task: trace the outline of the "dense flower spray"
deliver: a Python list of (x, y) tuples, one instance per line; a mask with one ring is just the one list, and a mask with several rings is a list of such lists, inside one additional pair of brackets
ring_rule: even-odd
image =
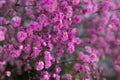
[(103, 77), (105, 72), (110, 71), (103, 65), (102, 61), (107, 59), (111, 61), (113, 72), (120, 73), (120, 58), (119, 54), (120, 48), (120, 25), (119, 21), (120, 17), (119, 13), (120, 7), (119, 0), (0, 0), (0, 80), (107, 80)]

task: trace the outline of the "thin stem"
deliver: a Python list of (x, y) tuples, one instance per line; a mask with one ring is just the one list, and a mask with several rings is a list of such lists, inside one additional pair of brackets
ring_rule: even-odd
[(80, 60), (73, 59), (69, 60), (63, 60), (57, 63), (60, 64), (67, 62), (76, 62), (74, 61), (80, 62)]
[(30, 73), (28, 70), (28, 76), (29, 80), (31, 80)]

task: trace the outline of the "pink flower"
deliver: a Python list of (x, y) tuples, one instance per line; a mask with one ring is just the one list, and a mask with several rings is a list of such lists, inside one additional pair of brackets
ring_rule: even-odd
[(33, 47), (33, 52), (31, 56), (34, 58), (37, 58), (39, 55), (41, 50), (39, 48), (35, 47)]
[(74, 66), (74, 70), (78, 72), (79, 72), (80, 68), (80, 64), (79, 63), (75, 63)]
[(120, 66), (118, 65), (114, 65), (114, 69), (119, 72), (120, 70)]
[(45, 4), (45, 8), (48, 12), (52, 13), (53, 12), (57, 9), (57, 4), (58, 6), (57, 1), (58, 0), (52, 0), (47, 4)]
[(72, 4), (74, 5), (78, 5), (80, 2), (80, 0), (72, 0)]
[(15, 27), (16, 27), (20, 26), (21, 22), (21, 18), (18, 16), (14, 16), (11, 21), (11, 24)]
[(73, 17), (73, 22), (77, 24), (80, 23), (81, 20), (79, 15), (77, 16), (78, 15), (74, 16)]
[(51, 54), (49, 53), (51, 52), (45, 51), (44, 54), (45, 66), (45, 68), (49, 69), (47, 68), (51, 67), (53, 58)]
[(5, 27), (1, 26), (0, 27), (0, 41), (1, 41), (5, 40), (5, 36), (7, 29)]
[(73, 43), (71, 42), (69, 42), (68, 45), (67, 51), (70, 55), (71, 54), (74, 52), (75, 48)]
[(49, 73), (46, 71), (42, 71), (44, 72), (41, 72), (40, 80), (50, 80), (50, 76), (51, 77)]
[(44, 67), (44, 65), (43, 61), (39, 61), (39, 63), (38, 61), (35, 67), (35, 68), (37, 71), (41, 71)]
[(0, 41), (6, 40), (5, 39), (5, 33), (2, 31), (0, 31)]
[(10, 52), (10, 56), (14, 58), (19, 57), (21, 53), (21, 51), (19, 50), (13, 50)]
[(66, 80), (72, 80), (72, 75), (70, 73), (66, 73), (64, 76)]
[(86, 52), (91, 53), (92, 53), (92, 50), (90, 46), (85, 46), (85, 48)]
[(63, 35), (62, 40), (64, 41), (68, 40), (68, 33), (67, 32), (63, 32)]
[(19, 42), (23, 42), (27, 37), (27, 33), (23, 31), (19, 31), (17, 34), (17, 38)]
[(83, 52), (78, 52), (77, 55), (77, 59), (79, 60), (83, 60), (83, 59), (85, 55)]

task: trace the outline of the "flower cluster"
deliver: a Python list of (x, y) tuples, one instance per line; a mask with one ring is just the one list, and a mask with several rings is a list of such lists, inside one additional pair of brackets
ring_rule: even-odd
[(103, 69), (98, 65), (100, 61), (105, 59), (107, 57), (113, 60), (113, 67), (115, 71), (120, 71), (119, 59), (118, 54), (119, 56), (120, 44), (120, 33), (119, 12), (120, 6), (116, 5), (118, 0), (1, 0), (0, 3), (0, 79), (5, 80), (13, 79), (17, 80), (19, 79), (23, 80), (22, 75), (25, 80), (77, 80), (75, 79), (82, 80), (103, 80), (106, 78), (100, 77), (102, 73)]

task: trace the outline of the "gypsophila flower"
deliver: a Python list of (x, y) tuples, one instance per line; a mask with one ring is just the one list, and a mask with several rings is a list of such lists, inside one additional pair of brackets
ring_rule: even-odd
[(61, 67), (57, 66), (55, 68), (55, 72), (58, 73), (62, 72), (61, 71)]
[(73, 53), (75, 49), (74, 48), (74, 44), (71, 42), (69, 42), (68, 45), (68, 50), (67, 48), (68, 53), (72, 54)]
[(64, 75), (66, 80), (72, 80), (72, 75), (69, 73), (67, 73)]
[(1, 41), (5, 40), (5, 36), (6, 32), (7, 31), (5, 27), (0, 26), (0, 41)]
[(36, 48), (38, 47), (33, 47), (33, 52), (31, 56), (34, 58), (38, 57), (40, 52), (40, 49)]
[(50, 78), (50, 74), (46, 71), (44, 71), (41, 73), (40, 80), (49, 80)]
[(20, 26), (21, 22), (21, 18), (18, 16), (14, 16), (11, 20), (11, 24), (15, 27), (16, 27)]
[(79, 72), (80, 70), (80, 64), (78, 63), (77, 62), (74, 66), (75, 71)]
[(56, 80), (60, 80), (60, 76), (57, 74), (53, 74), (53, 78)]
[(51, 67), (52, 63), (53, 62), (51, 62), (53, 58), (50, 53), (51, 52), (45, 51), (44, 54), (45, 54), (44, 58), (45, 62), (45, 68), (47, 68)]
[(83, 60), (85, 55), (83, 52), (78, 52), (77, 55), (77, 59), (79, 60)]
[(27, 33), (23, 31), (19, 31), (17, 34), (17, 38), (19, 42), (23, 42), (27, 37)]
[(72, 0), (72, 4), (74, 5), (78, 5), (80, 2), (80, 0)]
[(39, 61), (39, 63), (38, 61), (35, 67), (37, 71), (41, 71), (44, 67), (44, 65), (43, 61)]
[(1, 31), (0, 32), (0, 41), (6, 40), (5, 39), (5, 33)]
[(16, 57), (15, 58), (20, 56), (21, 52), (20, 50), (12, 50), (10, 53), (11, 58), (12, 57)]
[(73, 19), (74, 23), (78, 23), (76, 24), (80, 23), (80, 16), (73, 16)]
[(64, 41), (68, 40), (68, 33), (67, 32), (63, 32), (63, 36), (62, 40)]

